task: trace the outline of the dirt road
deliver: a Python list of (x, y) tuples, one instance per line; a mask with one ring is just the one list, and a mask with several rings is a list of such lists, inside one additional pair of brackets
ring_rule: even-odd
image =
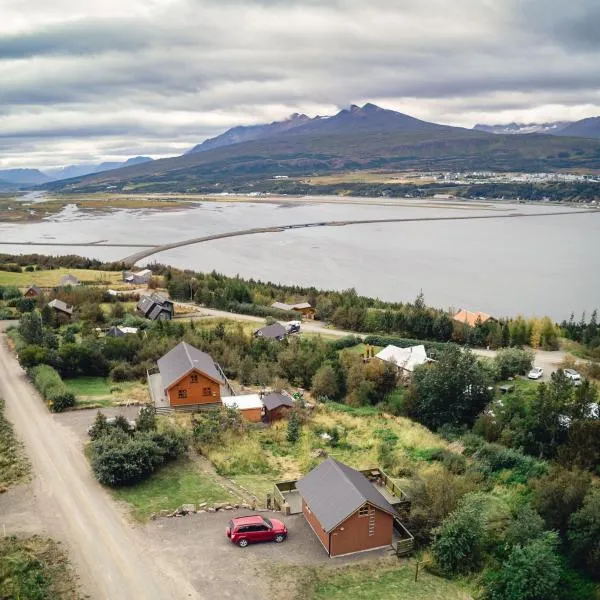
[[(185, 573), (168, 571), (169, 565), (162, 559), (159, 546), (155, 546), (128, 525), (109, 496), (94, 479), (81, 450), (81, 442), (76, 435), (52, 416), (29, 384), (23, 371), (6, 346), (4, 335), (0, 334), (0, 393), (6, 402), (6, 416), (13, 424), (18, 435), (23, 441), (33, 466), (34, 476), (31, 487), (34, 497), (35, 517), (43, 524), (44, 532), (66, 543), (85, 592), (93, 599), (120, 600), (154, 600), (202, 598), (188, 581)], [(9, 519), (0, 514), (0, 525), (5, 526), (8, 533), (14, 532)]]

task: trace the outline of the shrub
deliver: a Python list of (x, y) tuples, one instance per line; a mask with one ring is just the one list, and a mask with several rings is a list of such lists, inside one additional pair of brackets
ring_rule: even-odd
[(215, 445), (221, 440), (221, 436), (228, 431), (234, 431), (239, 433), (244, 429), (244, 425), (240, 411), (234, 408), (228, 408), (222, 407), (199, 412), (201, 413), (194, 414), (192, 438), (198, 448)]
[(489, 575), (486, 584), (486, 597), (490, 600), (553, 600), (559, 597), (559, 584), (562, 570), (560, 558), (556, 550), (558, 543), (557, 534), (549, 532), (525, 545), (518, 545), (513, 548), (500, 571)]
[(590, 485), (590, 477), (587, 473), (575, 470), (569, 471), (559, 468), (554, 468), (544, 477), (534, 482), (533, 489), (534, 493), (533, 506), (545, 520), (547, 527), (565, 533), (570, 516), (576, 511), (580, 509)]
[(458, 507), (442, 524), (436, 531), (431, 550), (435, 563), (444, 572), (450, 574), (466, 573), (471, 572), (479, 568), (483, 560), (484, 538), (485, 532), (482, 511), (482, 496), (478, 494), (464, 496)]
[(48, 365), (39, 365), (30, 369), (30, 375), (36, 388), (48, 402), (50, 409), (54, 412), (60, 412), (75, 405), (75, 396), (65, 385), (57, 371)]
[(297, 411), (293, 410), (290, 414), (288, 422), (287, 429), (286, 438), (288, 442), (293, 444), (297, 442), (300, 436), (300, 432), (301, 426), (300, 421), (300, 417)]
[(586, 495), (582, 507), (570, 517), (569, 522), (568, 536), (571, 546), (572, 557), (577, 565), (586, 569), (593, 576), (600, 580), (600, 489), (594, 488)]
[(95, 418), (94, 422), (89, 430), (89, 434), (92, 440), (95, 440), (107, 435), (111, 432), (111, 426), (107, 422), (107, 418), (102, 412), (98, 411)]
[(543, 476), (547, 471), (546, 463), (525, 455), (513, 449), (507, 448), (498, 444), (484, 443), (477, 449), (473, 455), (474, 459), (489, 466), (490, 470), (494, 473), (505, 469), (511, 469), (513, 472), (513, 480), (524, 483), (529, 479)]
[(137, 483), (148, 477), (165, 462), (175, 459), (183, 454), (187, 447), (184, 434), (174, 429), (168, 429), (161, 433), (155, 432), (135, 431), (127, 433), (118, 427), (110, 427), (110, 432), (95, 439), (91, 445), (91, 463), (94, 474), (101, 483), (115, 487)]
[(533, 509), (529, 503), (524, 503), (516, 508), (512, 515), (512, 519), (506, 530), (504, 540), (507, 545), (511, 547), (518, 545), (523, 545), (540, 536), (544, 530), (544, 521), (537, 512)]
[(533, 364), (534, 358), (533, 352), (516, 348), (507, 348), (498, 351), (494, 359), (497, 366), (500, 380), (504, 380), (519, 374), (525, 374), (530, 370)]

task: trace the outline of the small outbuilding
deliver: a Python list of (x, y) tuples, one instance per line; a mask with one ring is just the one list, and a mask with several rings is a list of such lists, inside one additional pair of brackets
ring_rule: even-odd
[(262, 397), (262, 402), (264, 406), (266, 420), (270, 422), (284, 418), (286, 418), (295, 405), (294, 401), (288, 394), (281, 392), (273, 392)]
[(394, 519), (398, 516), (396, 510), (362, 473), (331, 458), (328, 458), (295, 484), (302, 500), (302, 511), (307, 521), (330, 557), (334, 557), (391, 546), (393, 541)]
[(34, 285), (30, 285), (25, 291), (23, 295), (28, 298), (32, 298), (39, 297), (42, 293), (41, 289), (38, 286)]
[(286, 328), (282, 324), (278, 323), (274, 323), (257, 330), (254, 334), (256, 337), (280, 341), (284, 339), (287, 333)]
[(221, 399), (223, 406), (230, 408), (235, 408), (240, 411), (244, 419), (250, 422), (262, 422), (264, 407), (260, 397), (258, 394), (246, 394), (248, 395), (243, 395), (223, 397)]

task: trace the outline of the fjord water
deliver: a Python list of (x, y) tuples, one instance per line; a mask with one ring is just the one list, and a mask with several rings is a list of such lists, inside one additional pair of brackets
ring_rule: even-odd
[[(217, 240), (161, 252), (145, 260), (144, 264), (159, 262), (200, 271), (219, 271), (230, 275), (331, 289), (354, 288), (361, 294), (401, 301), (413, 300), (421, 289), (428, 303), (439, 307), (464, 307), (501, 315), (549, 315), (558, 320), (600, 307), (600, 213), (581, 213), (575, 208), (572, 214), (529, 218), (383, 223), (293, 230)], [(115, 261), (135, 252), (136, 248), (102, 247), (102, 243), (164, 244), (200, 236), (257, 227), (337, 220), (438, 217), (564, 211), (566, 207), (520, 205), (503, 203), (466, 205), (386, 200), (385, 205), (305, 203), (206, 202), (181, 211), (119, 210), (100, 215), (70, 207), (43, 222), (20, 224), (0, 224), (0, 241), (16, 244), (0, 246), (0, 252), (59, 254), (71, 253)], [(88, 243), (86, 247), (52, 246), (26, 247), (23, 242)]]

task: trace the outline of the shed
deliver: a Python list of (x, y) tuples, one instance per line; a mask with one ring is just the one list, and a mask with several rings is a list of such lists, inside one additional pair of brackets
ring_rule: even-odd
[(393, 545), (394, 520), (397, 516), (396, 510), (362, 473), (331, 458), (328, 458), (295, 484), (302, 498), (302, 511), (306, 519), (330, 557), (340, 556)]
[(262, 401), (265, 409), (265, 415), (268, 421), (274, 421), (286, 417), (290, 410), (295, 407), (294, 400), (287, 394), (280, 392), (273, 392), (262, 397)]
[(54, 299), (48, 303), (48, 306), (56, 311), (54, 312), (60, 313), (69, 317), (71, 317), (73, 313), (73, 307), (58, 299)]
[(25, 296), (23, 297), (31, 298), (40, 296), (42, 292), (40, 288), (36, 285), (30, 285), (25, 291), (23, 295)]
[(244, 419), (250, 422), (260, 422), (262, 419), (264, 407), (261, 399), (258, 394), (247, 394), (249, 395), (244, 395), (224, 397), (221, 398), (222, 403), (225, 407), (232, 408), (237, 408), (241, 413)]

